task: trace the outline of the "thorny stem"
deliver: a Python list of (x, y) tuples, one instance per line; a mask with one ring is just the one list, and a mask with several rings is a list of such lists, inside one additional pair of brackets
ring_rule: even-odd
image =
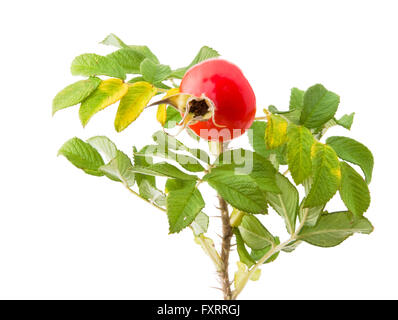
[(224, 295), (224, 300), (231, 300), (232, 294), (229, 277), (228, 266), (229, 268), (229, 257), (231, 246), (231, 239), (233, 234), (229, 216), (228, 207), (226, 202), (219, 194), (218, 196), (221, 214), (222, 226), (222, 239), (221, 254), (222, 268), (219, 273), (222, 286), (222, 290)]
[[(233, 234), (232, 228), (230, 222), (229, 212), (228, 209), (228, 205), (221, 195), (218, 194), (219, 204), (219, 208), (221, 213), (222, 229), (222, 236), (221, 255), (222, 267), (219, 273), (223, 294), (225, 300), (231, 300), (232, 296), (231, 283), (229, 277), (229, 258), (231, 246), (231, 241)], [(223, 152), (225, 148), (225, 144), (221, 143), (218, 143), (217, 150), (217, 155), (219, 155)]]

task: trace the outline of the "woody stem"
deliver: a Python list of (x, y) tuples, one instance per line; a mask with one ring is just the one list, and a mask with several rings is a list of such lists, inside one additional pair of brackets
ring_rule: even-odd
[[(222, 230), (221, 260), (222, 262), (221, 270), (219, 271), (219, 275), (222, 286), (223, 296), (224, 294), (224, 300), (231, 300), (232, 296), (231, 283), (229, 277), (229, 269), (228, 271), (229, 263), (229, 258), (231, 246), (231, 241), (233, 234), (229, 215), (228, 206), (225, 200), (218, 194), (219, 204), (219, 208), (221, 212)], [(219, 143), (218, 150), (218, 154), (221, 154), (224, 150), (224, 145), (221, 143)]]

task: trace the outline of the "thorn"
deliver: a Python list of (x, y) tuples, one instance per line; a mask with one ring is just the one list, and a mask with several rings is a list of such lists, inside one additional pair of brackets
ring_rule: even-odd
[(210, 288), (218, 290), (223, 291), (222, 288), (218, 288), (218, 287), (211, 286)]

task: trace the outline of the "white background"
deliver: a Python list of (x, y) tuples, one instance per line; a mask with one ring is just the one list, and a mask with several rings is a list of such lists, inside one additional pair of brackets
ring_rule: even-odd
[[(9, 1), (2, 4), (0, 15), (1, 44), (0, 59), (1, 84), (0, 115), (0, 298), (153, 299), (218, 299), (222, 293), (210, 287), (218, 286), (213, 265), (194, 242), (190, 231), (169, 236), (166, 216), (130, 194), (117, 183), (85, 174), (55, 154), (64, 141), (74, 136), (85, 139), (98, 134), (110, 136), (126, 153), (131, 153), (131, 146), (149, 143), (152, 132), (158, 128), (153, 111), (149, 111), (123, 133), (117, 134), (113, 128), (114, 106), (96, 115), (84, 131), (78, 120), (77, 108), (70, 108), (51, 117), (51, 99), (63, 87), (77, 80), (69, 71), (70, 63), (75, 56), (85, 52), (107, 53), (112, 49), (98, 44), (111, 31), (130, 44), (148, 44), (163, 62), (177, 68), (188, 64), (201, 46), (205, 44), (215, 48), (227, 59), (239, 65), (251, 83), (257, 96), (259, 116), (263, 107), (273, 104), (286, 109), (291, 86), (305, 89), (318, 82), (342, 96), (338, 116), (355, 111), (356, 115), (351, 132), (334, 128), (328, 133), (333, 135), (346, 134), (364, 143), (373, 151), (375, 158), (374, 178), (371, 184), (372, 204), (366, 215), (376, 227), (371, 236), (355, 235), (338, 247), (323, 249), (304, 244), (291, 254), (282, 253), (275, 263), (263, 266), (261, 281), (250, 283), (241, 295), (242, 299), (302, 299), (398, 298), (398, 263), (396, 237), (398, 222), (397, 201), (396, 134), (398, 84), (397, 1), (160, 1)], [(286, 234), (278, 216), (271, 214), (263, 220), (272, 232), (285, 239)], [(211, 207), (217, 200), (210, 189), (202, 189), (209, 206), (205, 211), (210, 215), (218, 214)], [(335, 200), (329, 210), (341, 210), (341, 203)], [(210, 222), (217, 227), (217, 217)]]

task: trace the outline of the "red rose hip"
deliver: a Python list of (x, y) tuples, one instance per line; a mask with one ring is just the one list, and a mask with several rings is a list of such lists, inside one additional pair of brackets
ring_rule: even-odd
[(213, 113), (211, 117), (207, 116), (203, 119), (188, 125), (196, 134), (205, 139), (210, 140), (228, 141), (241, 135), (250, 127), (254, 119), (256, 111), (256, 102), (255, 95), (248, 81), (244, 76), (241, 70), (235, 65), (225, 60), (219, 59), (210, 59), (194, 66), (187, 71), (182, 80), (180, 87), (180, 92), (197, 97), (189, 102), (190, 104), (189, 112), (201, 116), (208, 111)]

